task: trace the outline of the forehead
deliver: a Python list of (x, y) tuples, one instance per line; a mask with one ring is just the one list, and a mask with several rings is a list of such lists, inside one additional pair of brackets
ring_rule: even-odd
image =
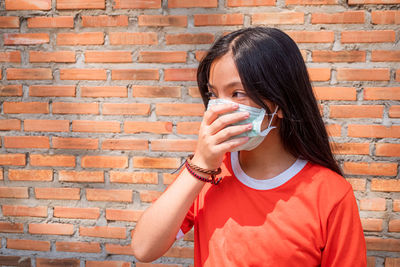
[(210, 72), (209, 81), (208, 81), (211, 86), (215, 88), (222, 88), (227, 86), (231, 84), (235, 84), (239, 83), (241, 86), (241, 80), (234, 61), (231, 53), (228, 53), (223, 56), (213, 61), (210, 67)]

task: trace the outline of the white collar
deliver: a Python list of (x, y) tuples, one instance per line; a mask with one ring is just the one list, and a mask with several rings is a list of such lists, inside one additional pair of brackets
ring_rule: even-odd
[(267, 190), (276, 188), (282, 185), (288, 181), (292, 178), (304, 168), (308, 161), (304, 160), (298, 158), (290, 167), (281, 173), (274, 177), (267, 179), (263, 180), (255, 179), (247, 175), (242, 169), (240, 165), (238, 155), (240, 154), (237, 152), (231, 152), (231, 164), (233, 172), (237, 179), (243, 184), (251, 188), (259, 190)]

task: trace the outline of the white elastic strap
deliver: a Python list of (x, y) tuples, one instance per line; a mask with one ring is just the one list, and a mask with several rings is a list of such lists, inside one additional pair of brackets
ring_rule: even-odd
[(271, 130), (275, 128), (276, 128), (276, 126), (272, 126), (271, 128), (271, 124), (275, 115), (276, 115), (278, 108), (278, 106), (276, 106), (275, 110), (271, 115), (271, 120), (270, 120), (267, 128), (261, 132), (260, 133), (261, 136), (266, 136), (269, 132)]

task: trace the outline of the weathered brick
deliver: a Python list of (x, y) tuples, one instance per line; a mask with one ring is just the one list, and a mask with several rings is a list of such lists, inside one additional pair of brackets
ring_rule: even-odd
[(382, 219), (368, 218), (361, 218), (361, 220), (362, 226), (364, 231), (371, 231), (378, 232), (382, 231), (383, 227), (383, 221)]
[(73, 63), (76, 61), (75, 58), (75, 52), (73, 51), (57, 51), (53, 52), (41, 51), (29, 51), (29, 61), (35, 63), (53, 62), (60, 63)]
[(0, 17), (0, 28), (19, 28), (20, 24), (19, 21), (19, 17), (13, 16), (4, 16)]
[(56, 38), (56, 42), (58, 46), (67, 46), (86, 45), (102, 45), (104, 42), (104, 33), (102, 32), (82, 32), (80, 33), (58, 33)]
[(214, 35), (210, 33), (199, 33), (195, 34), (187, 33), (183, 33), (179, 34), (166, 34), (165, 40), (167, 45), (191, 44), (210, 44), (215, 41), (214, 40)]
[(377, 211), (385, 211), (386, 209), (386, 199), (382, 198), (370, 198), (368, 199), (360, 199), (359, 206), (360, 210)]
[(28, 188), (26, 187), (16, 187), (6, 186), (4, 187), (0, 187), (0, 198), (11, 198), (22, 199), (26, 199), (29, 197), (28, 192)]
[(133, 249), (131, 245), (127, 245), (111, 244), (105, 244), (105, 248), (107, 252), (107, 253), (111, 254), (126, 255), (132, 255), (133, 257)]
[(227, 0), (227, 4), (225, 4), (229, 7), (245, 7), (262, 6), (274, 6), (276, 1), (277, 0)]
[(58, 180), (61, 182), (69, 182), (88, 183), (103, 183), (104, 181), (104, 172), (100, 171), (72, 171), (62, 170), (58, 172)]
[(71, 155), (56, 155), (36, 154), (30, 154), (29, 159), (30, 157), (30, 165), (35, 166), (45, 166), (64, 167), (75, 167), (75, 156)]
[(392, 192), (400, 192), (400, 180), (398, 179), (372, 179), (371, 184), (371, 191), (375, 191)]
[(158, 43), (157, 33), (153, 32), (111, 32), (109, 33), (110, 43), (112, 45), (154, 45)]
[(1, 51), (0, 54), (0, 62), (9, 62), (20, 63), (21, 61), (21, 52), (19, 51)]
[(127, 133), (139, 133), (144, 132), (160, 134), (167, 134), (172, 132), (172, 123), (167, 121), (166, 122), (162, 121), (153, 122), (145, 121), (125, 121), (124, 126), (124, 132)]
[(304, 22), (304, 13), (300, 12), (280, 12), (278, 13), (274, 12), (271, 12), (267, 13), (256, 13), (251, 16), (251, 23), (254, 25), (262, 25), (266, 24), (271, 25), (295, 24), (303, 24)]
[[(90, 260), (86, 261), (86, 267), (130, 267), (131, 265), (131, 263), (130, 262), (118, 261), (88, 261)], [(135, 265), (139, 264), (136, 261)]]
[(104, 115), (148, 115), (150, 112), (150, 106), (149, 104), (141, 103), (104, 103), (102, 109), (103, 107), (102, 111)]
[(180, 165), (180, 160), (177, 158), (164, 158), (158, 157), (160, 158), (142, 157), (134, 157), (133, 160), (133, 167), (136, 168), (144, 168), (165, 169), (175, 169), (179, 167)]
[(383, 116), (384, 105), (330, 105), (329, 110), (330, 108), (329, 116), (332, 118), (382, 118)]
[(137, 222), (140, 218), (143, 213), (143, 211), (142, 210), (138, 210), (114, 209), (106, 209), (106, 218), (107, 220), (116, 221), (124, 221)]
[(128, 166), (128, 157), (126, 156), (83, 156), (81, 160), (81, 166), (84, 168), (127, 168)]
[(397, 174), (397, 170), (398, 164), (394, 163), (386, 163), (370, 162), (372, 163), (364, 162), (344, 162), (343, 165), (343, 169), (344, 173), (349, 174), (358, 175), (362, 175), (385, 176), (394, 176)]
[(24, 120), (24, 131), (29, 131), (50, 132), (68, 132), (69, 130), (69, 121), (67, 120)]
[(124, 98), (128, 97), (128, 90), (126, 86), (81, 86), (81, 97), (124, 97)]
[(48, 149), (49, 147), (49, 137), (45, 136), (5, 136), (4, 139), (4, 147), (9, 148), (31, 148), (44, 149)]
[(88, 63), (128, 63), (132, 62), (132, 58), (131, 53), (130, 51), (85, 51), (85, 62)]
[(17, 68), (8, 68), (6, 71), (7, 79), (10, 80), (52, 80), (53, 78), (52, 72), (51, 69), (47, 68), (24, 69)]
[(51, 0), (5, 0), (5, 6), (6, 10), (50, 10), (51, 8)]
[(62, 218), (79, 219), (93, 219), (95, 220), (99, 218), (100, 214), (100, 209), (98, 208), (85, 208), (69, 207), (55, 206), (54, 209), (54, 217)]
[(119, 183), (138, 184), (157, 184), (158, 182), (157, 173), (153, 172), (125, 172), (111, 171), (109, 175), (110, 175), (110, 182), (113, 183)]
[(56, 4), (57, 2), (56, 8), (59, 9), (105, 9), (105, 0), (57, 0)]
[(373, 50), (371, 54), (371, 61), (376, 62), (399, 62), (400, 60), (400, 51), (379, 50)]
[(26, 155), (24, 154), (14, 154), (9, 153), (5, 154), (0, 154), (0, 165), (5, 165), (20, 166), (24, 166), (26, 163)]
[(333, 153), (337, 154), (356, 155), (369, 155), (369, 143), (334, 143), (332, 144), (333, 148)]
[(56, 102), (52, 104), (52, 108), (53, 114), (99, 114), (99, 104), (97, 103), (74, 103), (60, 102)]
[(96, 242), (73, 242), (61, 241), (57, 241), (55, 242), (56, 246), (56, 251), (70, 252), (87, 253), (97, 253), (101, 252), (101, 250), (100, 243)]
[(4, 113), (13, 114), (45, 114), (49, 113), (49, 108), (48, 103), (40, 102), (4, 102), (3, 105), (3, 109)]
[(114, 0), (113, 3), (114, 3), (113, 8), (120, 9), (154, 9), (161, 8), (161, 0), (148, 0), (144, 1), (138, 0)]
[(34, 17), (28, 18), (27, 23), (28, 28), (73, 28), (74, 26), (74, 18), (71, 16), (59, 16), (57, 17)]
[(183, 68), (181, 69), (165, 69), (164, 72), (164, 76), (165, 81), (196, 81), (196, 76), (197, 70), (192, 68)]
[(324, 51), (320, 50), (318, 51), (312, 51), (312, 61), (315, 62), (365, 62), (366, 60), (366, 52), (364, 51)]
[(286, 5), (334, 5), (338, 3), (338, 0), (287, 0), (285, 1)]
[(363, 11), (344, 11), (346, 12), (334, 13), (313, 13), (311, 16), (311, 23), (314, 24), (363, 24), (365, 21), (365, 12)]
[(388, 228), (389, 232), (400, 232), (400, 220), (398, 219), (393, 219), (389, 221)]
[(159, 80), (159, 73), (157, 69), (116, 69), (112, 70), (112, 80)]
[(41, 188), (36, 187), (34, 190), (36, 199), (48, 199), (69, 200), (79, 200), (80, 198), (80, 189), (78, 188), (53, 188), (55, 187), (49, 188)]
[(31, 85), (29, 88), (29, 96), (34, 97), (74, 97), (75, 95), (75, 91), (76, 89), (74, 85)]
[(159, 198), (163, 192), (158, 191), (154, 191), (144, 190), (145, 191), (140, 191), (140, 198), (142, 202), (153, 202)]
[(38, 267), (42, 267), (59, 266), (78, 267), (80, 266), (80, 262), (79, 259), (56, 259), (40, 258), (36, 258), (36, 266)]
[(204, 108), (203, 104), (198, 104), (178, 103), (160, 103), (156, 104), (156, 114), (160, 116), (202, 116), (204, 112)]
[(9, 239), (8, 237), (6, 246), (8, 249), (23, 250), (46, 251), (50, 251), (50, 241), (29, 240), (23, 239)]
[(313, 32), (309, 31), (287, 31), (286, 33), (297, 43), (332, 43), (334, 40), (334, 32), (330, 31), (318, 31)]
[(60, 79), (63, 80), (106, 80), (107, 78), (106, 70), (104, 69), (60, 69)]
[(52, 181), (53, 179), (53, 174), (52, 170), (31, 170), (23, 169), (25, 170), (19, 169), (9, 169), (8, 175), (8, 179), (11, 181)]
[(364, 88), (364, 99), (367, 100), (400, 100), (400, 87), (368, 87)]
[(196, 140), (190, 140), (180, 139), (176, 140), (170, 139), (159, 139), (157, 140), (152, 140), (151, 143), (151, 150), (154, 151), (179, 151), (194, 152), (197, 142)]
[(366, 237), (366, 243), (368, 252), (369, 251), (387, 251), (400, 252), (400, 240), (398, 239), (388, 238), (382, 239), (384, 238), (374, 237)]
[(187, 27), (187, 16), (177, 15), (139, 15), (138, 18), (138, 25), (140, 26), (155, 27), (161, 27), (159, 26), (166, 27)]
[(218, 5), (218, 0), (204, 0), (200, 1), (192, 0), (169, 0), (168, 3), (168, 8), (182, 8), (201, 7), (207, 7), (205, 8), (217, 7)]
[(107, 238), (125, 239), (126, 237), (126, 228), (124, 227), (116, 227), (104, 226), (86, 227), (80, 226), (79, 228), (79, 232), (80, 236), (98, 237)]
[(2, 205), (2, 210), (3, 216), (8, 216), (29, 217), (47, 217), (47, 206), (35, 206), (35, 207), (16, 205)]
[(187, 59), (187, 53), (184, 51), (140, 51), (139, 54), (139, 62), (150, 63), (185, 63)]
[(244, 15), (240, 13), (233, 13), (231, 14), (195, 14), (194, 17), (194, 25), (197, 26), (226, 26), (239, 25), (243, 25), (244, 21)]
[(369, 31), (342, 31), (341, 34), (341, 42), (344, 43), (373, 43), (394, 42), (395, 40), (395, 31), (391, 30), (373, 30)]
[(137, 97), (156, 98), (177, 98), (181, 97), (181, 87), (177, 86), (148, 86), (136, 85), (132, 87), (133, 91), (133, 97)]
[(367, 4), (399, 4), (400, 2), (399, 0), (348, 0), (348, 4), (350, 5)]
[(354, 191), (365, 191), (366, 187), (366, 179), (356, 178), (347, 178), (346, 180), (350, 183)]
[(200, 122), (179, 122), (177, 125), (177, 133), (180, 134), (188, 134), (197, 135), (199, 131), (200, 127)]
[(359, 137), (380, 138), (400, 138), (400, 126), (396, 125), (394, 125), (390, 127), (386, 127), (382, 125), (367, 125), (355, 124), (351, 124), (349, 125), (348, 126), (348, 136), (351, 137)]
[(0, 233), (23, 233), (23, 224), (21, 223), (2, 222), (0, 222), (0, 223)]
[(4, 40), (4, 45), (35, 45), (49, 43), (49, 34), (47, 33), (6, 33), (2, 35)]
[(75, 132), (94, 132), (105, 133), (110, 132), (115, 133), (120, 132), (120, 122), (118, 121), (98, 121), (78, 120), (73, 120), (72, 123), (72, 131)]
[(390, 70), (387, 68), (364, 69), (339, 68), (338, 68), (337, 71), (337, 79), (340, 81), (386, 81), (390, 80)]
[(22, 96), (22, 85), (0, 85), (0, 96)]
[(82, 16), (82, 26), (85, 27), (119, 27), (128, 26), (128, 16), (124, 15), (109, 16), (107, 15), (102, 15), (98, 16)]
[(307, 68), (308, 71), (310, 79), (312, 82), (319, 81), (329, 81), (331, 77), (331, 69), (329, 68)]
[(52, 140), (52, 147), (58, 149), (87, 149), (94, 150), (98, 148), (98, 139), (84, 138), (78, 138), (58, 137), (53, 137)]
[(101, 149), (104, 150), (148, 150), (148, 141), (143, 139), (134, 140), (126, 139), (107, 139), (102, 142)]
[(373, 24), (400, 24), (400, 11), (392, 10), (387, 10), (383, 11), (372, 11), (371, 14), (371, 19)]
[(317, 99), (320, 100), (356, 100), (356, 89), (353, 87), (313, 87), (314, 93), (315, 94)]
[(375, 153), (377, 156), (396, 157), (400, 157), (400, 144), (384, 143), (379, 143), (375, 145), (376, 147)]
[(86, 199), (89, 201), (96, 201), (117, 202), (132, 202), (133, 198), (132, 197), (132, 190), (122, 189), (109, 189), (111, 190), (103, 189), (88, 189), (90, 188), (86, 189)]
[(400, 118), (400, 105), (394, 105), (390, 107), (389, 110), (389, 117), (392, 118)]
[(28, 230), (30, 234), (51, 235), (72, 235), (74, 232), (74, 228), (73, 224), (59, 223), (30, 223), (28, 226)]

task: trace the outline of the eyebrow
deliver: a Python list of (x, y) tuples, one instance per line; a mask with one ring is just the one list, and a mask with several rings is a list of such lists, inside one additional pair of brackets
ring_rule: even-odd
[[(226, 87), (233, 87), (239, 85), (243, 87), (242, 83), (239, 81), (234, 81), (226, 85)], [(211, 84), (209, 82), (207, 83), (208, 87), (209, 87), (213, 89), (215, 89), (215, 87)]]

